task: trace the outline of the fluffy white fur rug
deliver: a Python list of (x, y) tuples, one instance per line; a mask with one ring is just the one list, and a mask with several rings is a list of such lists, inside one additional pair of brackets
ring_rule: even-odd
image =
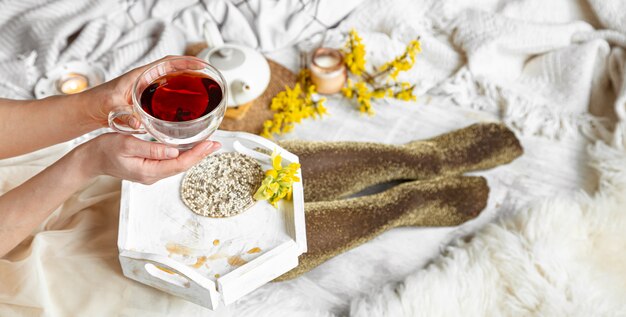
[(540, 202), (488, 224), (480, 231), (456, 242), (445, 250), (443, 255), (424, 269), (408, 277), (401, 283), (390, 284), (371, 296), (353, 300), (350, 315), (362, 316), (626, 316), (626, 194), (626, 154), (623, 146), (600, 143), (590, 150), (593, 164), (600, 172), (600, 188), (594, 196), (581, 192)]
[[(368, 64), (379, 65), (402, 51), (406, 42), (420, 34), (424, 49), (414, 69), (400, 76), (416, 84), (419, 95), (430, 92), (417, 103), (380, 103), (375, 117), (360, 117), (343, 98), (329, 98), (329, 118), (299, 125), (289, 137), (306, 139), (343, 140), (397, 143), (426, 138), (480, 121), (504, 120), (520, 134), (526, 153), (512, 164), (479, 173), (489, 178), (490, 205), (477, 220), (459, 229), (474, 234), (456, 241), (437, 258), (438, 246), (446, 244), (454, 228), (404, 228), (393, 230), (326, 263), (296, 280), (266, 285), (231, 305), (214, 312), (122, 277), (117, 256), (117, 209), (119, 182), (103, 178), (69, 200), (49, 220), (14, 260), (0, 260), (0, 316), (319, 316), (350, 313), (359, 316), (598, 316), (626, 316), (626, 157), (621, 129), (610, 147), (599, 142), (587, 156), (581, 130), (592, 139), (609, 139), (616, 119), (626, 122), (626, 37), (625, 2), (621, 0), (480, 0), (425, 0), (383, 1), (364, 1), (345, 21), (325, 35), (328, 45), (342, 45), (346, 31), (356, 27), (368, 48)], [(106, 12), (117, 13), (112, 1), (88, 1), (82, 7), (69, 0), (56, 2), (75, 11), (61, 10), (52, 23), (34, 10), (22, 15), (21, 6), (3, 16), (24, 16), (5, 23), (11, 32), (1, 34), (12, 60), (0, 62), (1, 73), (12, 78), (0, 95), (29, 97), (37, 76), (62, 61), (87, 56), (95, 61), (108, 60), (111, 74), (165, 54), (182, 54), (182, 38), (164, 18), (137, 25), (140, 31), (121, 36), (118, 29), (102, 18), (91, 21), (71, 48), (65, 47), (65, 38), (83, 26), (79, 23)], [(52, 162), (54, 156), (47, 151), (0, 163), (0, 192), (8, 191)], [(595, 193), (596, 180), (589, 166), (589, 156), (601, 179), (595, 196), (579, 192), (520, 207), (519, 203), (552, 195), (554, 191), (582, 188)], [(15, 44), (23, 30), (34, 36), (41, 58), (32, 54), (17, 58), (25, 46)], [(296, 49), (277, 52), (272, 57), (282, 63), (298, 63)], [(228, 9), (211, 11), (236, 13), (232, 2), (204, 1)], [(268, 6), (259, 22), (275, 20), (276, 8)], [(329, 1), (318, 1), (327, 6), (325, 12), (336, 12)], [(161, 4), (161, 10), (173, 1), (138, 1)], [(237, 26), (244, 16), (224, 23)], [(163, 30), (159, 39), (147, 29)], [(179, 15), (197, 23), (197, 15)], [(451, 99), (430, 102), (432, 95)], [(60, 31), (50, 41), (48, 29)], [(603, 122), (611, 123), (605, 129), (594, 130)], [(119, 50), (105, 50), (113, 41)], [(298, 5), (299, 1), (279, 2)], [(59, 21), (57, 29), (48, 26)]]

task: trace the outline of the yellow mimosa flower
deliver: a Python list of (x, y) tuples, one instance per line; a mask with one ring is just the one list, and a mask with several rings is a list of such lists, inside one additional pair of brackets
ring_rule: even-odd
[(275, 135), (279, 135), (290, 132), (294, 129), (296, 123), (300, 123), (303, 119), (320, 117), (328, 112), (323, 105), (326, 99), (320, 97), (316, 102), (317, 94), (315, 86), (312, 84), (308, 70), (301, 70), (297, 82), (293, 88), (285, 87), (285, 90), (278, 93), (272, 100), (270, 104), (270, 109), (275, 111), (273, 118), (264, 122), (263, 129), (260, 135), (270, 139)]
[(366, 51), (361, 38), (356, 31), (357, 30), (352, 29), (349, 34), (345, 49), (346, 49), (345, 54), (344, 60), (347, 67), (354, 75), (360, 76), (365, 70), (366, 61), (365, 58)]
[(261, 185), (254, 195), (254, 200), (266, 200), (271, 204), (276, 207), (278, 202), (282, 199), (291, 199), (291, 195), (294, 182), (298, 182), (301, 180), (296, 175), (300, 167), (300, 163), (291, 163), (285, 167), (282, 166), (282, 158), (277, 151), (273, 151), (271, 158), (272, 168), (265, 173), (265, 177)]
[(379, 69), (379, 71), (390, 71), (389, 77), (395, 81), (400, 72), (406, 71), (412, 68), (415, 63), (417, 53), (421, 52), (421, 46), (419, 40), (412, 40), (407, 46), (404, 53), (393, 60), (382, 65)]

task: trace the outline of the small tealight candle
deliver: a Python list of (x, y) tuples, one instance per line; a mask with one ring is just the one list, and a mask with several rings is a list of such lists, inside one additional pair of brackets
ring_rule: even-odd
[(73, 94), (81, 92), (87, 89), (89, 85), (89, 81), (87, 77), (81, 74), (75, 73), (68, 73), (60, 78), (58, 81), (58, 90), (64, 94)]
[(330, 48), (319, 48), (314, 51), (312, 58), (310, 67), (311, 73), (311, 80), (316, 87), (318, 92), (322, 94), (330, 94), (339, 92), (343, 86), (346, 80), (346, 69), (343, 60), (343, 56), (339, 50)]
[(340, 61), (340, 59), (334, 56), (330, 55), (320, 55), (322, 56), (317, 56), (314, 60), (316, 65), (323, 68), (330, 68), (336, 66)]

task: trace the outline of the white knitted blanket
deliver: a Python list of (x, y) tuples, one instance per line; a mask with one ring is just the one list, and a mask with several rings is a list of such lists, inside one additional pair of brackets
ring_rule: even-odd
[(186, 43), (203, 40), (204, 23), (209, 19), (219, 24), (225, 42), (236, 42), (266, 51), (271, 51), (292, 45), (335, 24), (353, 9), (362, 0), (351, 0), (333, 4), (322, 1), (259, 1), (191, 0), (177, 1), (155, 0), (92, 0), (82, 1), (62, 0), (58, 1), (33, 0), (0, 4), (0, 97), (27, 99), (35, 97), (32, 91), (37, 80), (60, 63), (76, 60), (91, 62), (106, 70), (107, 79), (113, 78), (135, 67), (146, 64), (166, 55), (181, 55), (184, 51)]
[[(429, 137), (481, 121), (504, 121), (518, 133), (526, 153), (512, 164), (476, 174), (488, 177), (491, 190), (489, 205), (478, 219), (458, 228), (399, 228), (386, 233), (364, 245), (335, 258), (297, 280), (266, 285), (229, 307), (213, 312), (121, 277), (115, 244), (120, 182), (102, 177), (58, 209), (17, 252), (14, 259), (0, 260), (0, 316), (62, 316), (75, 315), (163, 316), (182, 315), (237, 316), (385, 315), (389, 316), (586, 315), (623, 315), (626, 279), (623, 229), (624, 165), (626, 161), (623, 120), (626, 116), (626, 3), (619, 0), (508, 0), (296, 1), (115, 1), (28, 0), (0, 4), (0, 97), (33, 98), (32, 89), (38, 79), (59, 64), (71, 60), (87, 60), (102, 67), (110, 78), (167, 54), (181, 54), (187, 41), (201, 40), (204, 20), (217, 20), (225, 39), (251, 45), (293, 69), (297, 64), (297, 50), (323, 40), (330, 46), (342, 46), (347, 29), (357, 28), (368, 49), (368, 64), (379, 65), (402, 51), (405, 43), (419, 35), (424, 49), (414, 69), (399, 78), (415, 83), (422, 97), (415, 103), (388, 101), (375, 104), (376, 117), (360, 116), (350, 103), (338, 97), (329, 98), (329, 118), (300, 124), (288, 138), (368, 141), (398, 143)], [(6, 192), (54, 161), (73, 146), (71, 142), (21, 157), (0, 161), (0, 193)], [(541, 202), (556, 195), (567, 195), (556, 202)], [(468, 233), (470, 238), (456, 240)]]

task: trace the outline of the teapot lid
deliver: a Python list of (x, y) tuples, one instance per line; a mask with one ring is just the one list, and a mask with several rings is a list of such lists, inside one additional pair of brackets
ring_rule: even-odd
[(208, 48), (198, 54), (198, 56), (206, 61), (220, 71), (226, 80), (228, 88), (228, 107), (234, 107), (247, 103), (262, 95), (269, 83), (271, 75), (269, 64), (262, 54), (248, 47), (235, 44), (222, 44), (221, 46), (213, 48)]
[(210, 64), (223, 71), (227, 71), (239, 67), (243, 65), (246, 59), (244, 52), (240, 49), (236, 47), (230, 46), (226, 46), (215, 49), (211, 52), (207, 59)]

